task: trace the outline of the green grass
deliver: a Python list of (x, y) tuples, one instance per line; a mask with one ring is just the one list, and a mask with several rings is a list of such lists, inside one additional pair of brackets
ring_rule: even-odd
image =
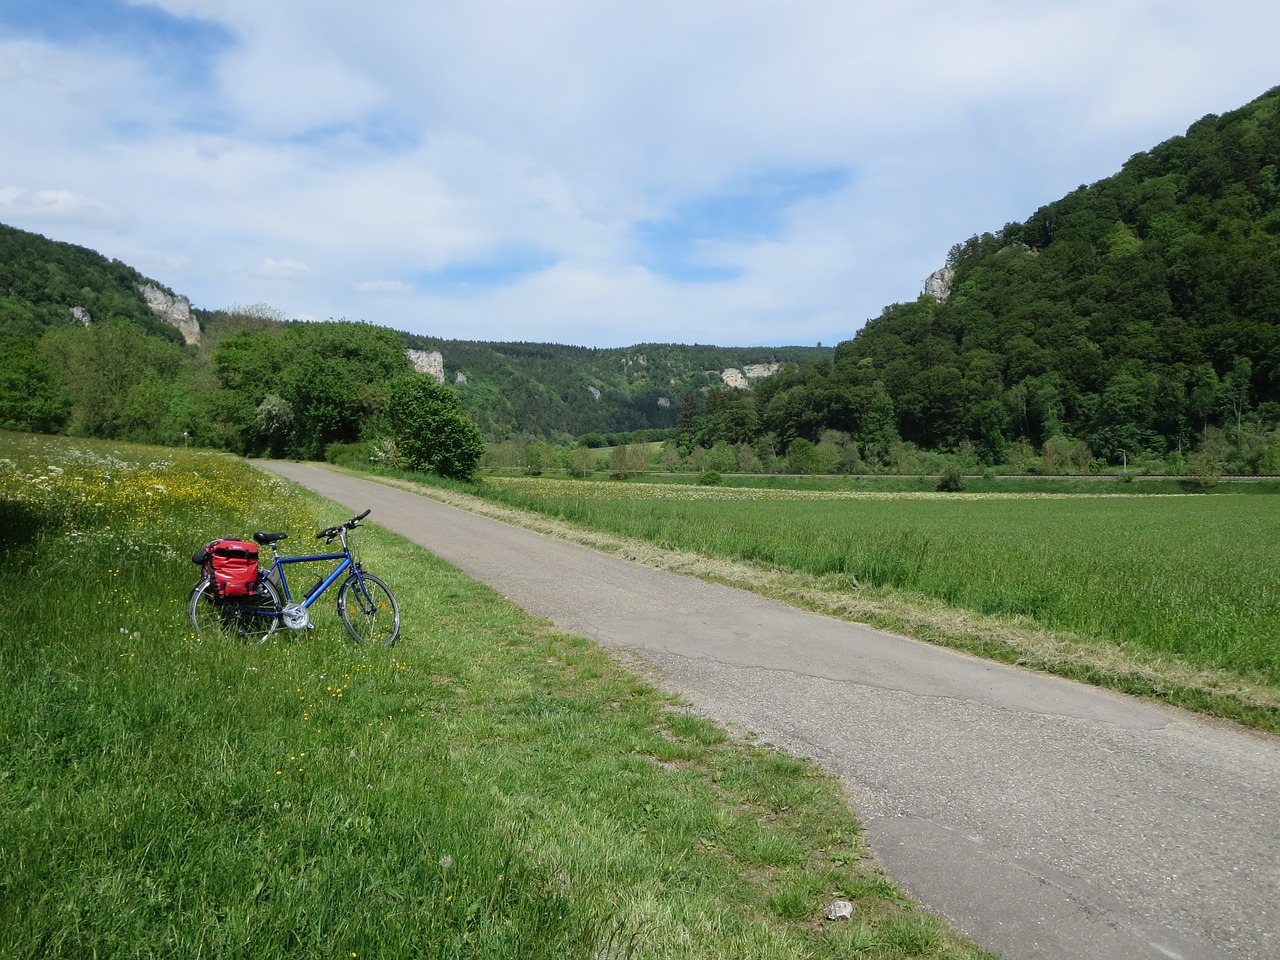
[[(1280, 733), (1280, 567), (1269, 561), (1280, 527), (1280, 501), (1268, 496), (1133, 495), (1134, 484), (1109, 484), (1098, 493), (963, 493), (723, 487), (493, 477), (465, 488), (455, 484), (436, 494), (460, 505), (661, 566), (752, 590), (798, 606), (1183, 707)], [(441, 487), (432, 478), (410, 477), (387, 481)]]
[(503, 501), (581, 524), (671, 547), (846, 580), (849, 589), (888, 587), (932, 597), (956, 608), (1008, 618), (1023, 617), (1043, 626), (1138, 648), (1151, 655), (1173, 657), (1199, 668), (1222, 670), (1280, 685), (1276, 642), (1280, 632), (1280, 565), (1268, 561), (1280, 536), (1280, 501), (1269, 497), (1010, 496), (753, 497), (752, 493), (549, 481), (506, 481), (492, 487)]
[[(197, 575), (189, 555), (209, 538), (277, 527), (300, 539), (346, 514), (229, 457), (0, 434), (0, 601), (0, 657), (7, 688), (1, 711), (0, 956), (25, 957), (969, 957), (982, 955), (908, 900), (868, 859), (855, 821), (833, 782), (807, 763), (734, 738), (635, 677), (589, 641), (553, 631), (432, 556), (373, 525), (357, 533), (367, 566), (395, 588), (405, 616), (401, 642), (391, 649), (350, 646), (331, 606), (319, 607), (314, 633), (282, 633), (263, 646), (202, 642), (185, 623), (185, 598)], [(821, 911), (836, 896), (856, 902), (853, 921), (826, 924)]]

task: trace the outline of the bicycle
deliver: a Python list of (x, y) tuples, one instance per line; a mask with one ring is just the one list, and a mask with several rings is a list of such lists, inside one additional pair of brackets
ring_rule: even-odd
[[(318, 532), (315, 539), (324, 539), (329, 546), (338, 538), (342, 552), (289, 557), (281, 556), (276, 543), (287, 538), (287, 534), (254, 532), (253, 541), (272, 550), (273, 562), (269, 570), (260, 570), (252, 591), (244, 597), (221, 597), (207, 572), (193, 588), (188, 605), (189, 618), (200, 636), (224, 635), (262, 644), (280, 627), (300, 631), (312, 628), (308, 609), (346, 573), (337, 596), (337, 610), (346, 629), (356, 643), (392, 646), (398, 637), (400, 622), (398, 603), (384, 581), (364, 571), (362, 563), (354, 556), (346, 536), (372, 511), (368, 510), (350, 520)], [(334, 569), (313, 584), (298, 602), (293, 598), (284, 568), (289, 564), (341, 560)]]

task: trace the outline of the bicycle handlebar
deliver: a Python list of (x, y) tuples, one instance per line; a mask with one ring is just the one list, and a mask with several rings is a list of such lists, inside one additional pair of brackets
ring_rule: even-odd
[(365, 518), (371, 513), (371, 509), (366, 509), (364, 512), (341, 524), (317, 532), (316, 539), (325, 539), (330, 541), (339, 535), (343, 529), (351, 530), (356, 528), (361, 520)]

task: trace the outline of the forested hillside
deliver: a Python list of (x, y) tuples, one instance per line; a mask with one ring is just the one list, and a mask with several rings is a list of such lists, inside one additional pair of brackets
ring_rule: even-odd
[(0, 428), (213, 447), (244, 453), (320, 457), (331, 444), (370, 443), (388, 435), (387, 401), (396, 378), (417, 376), (405, 354), (408, 348), (440, 352), (447, 381), (467, 413), (491, 440), (565, 439), (674, 428), (680, 397), (720, 383), (723, 370), (831, 357), (832, 348), (729, 348), (656, 344), (609, 350), (536, 343), (475, 343), (410, 335), (365, 323), (292, 321), (266, 306), (192, 312), (200, 327), (200, 342), (186, 346), (178, 330), (151, 312), (137, 287), (162, 286), (129, 267), (86, 249), (0, 225)]
[(1280, 416), (1280, 99), (1279, 87), (1238, 111), (1197, 121), (1187, 132), (1129, 160), (1118, 174), (1047, 205), (1025, 220), (954, 246), (950, 295), (942, 303), (930, 296), (891, 306), (836, 350), (834, 362), (795, 369), (760, 390), (760, 428), (786, 443), (797, 436), (815, 441), (823, 430), (841, 431), (869, 445), (883, 440), (887, 411), (901, 439), (925, 448), (966, 449), (987, 463), (1046, 456), (1054, 467), (1073, 455), (1087, 464), (1091, 455), (1116, 463), (1152, 456), (1174, 463), (1201, 449), (1240, 471), (1280, 471), (1275, 432)]
[[(151, 280), (87, 250), (0, 225), (0, 427), (319, 457), (333, 444), (374, 446), (387, 436), (390, 384), (414, 374), (406, 349), (440, 353), (439, 373), (490, 441), (560, 440), (650, 430), (675, 432), (683, 455), (718, 448), (718, 463), (768, 465), (778, 457), (818, 469), (911, 469), (920, 450), (1023, 470), (1093, 469), (1106, 462), (1142, 463), (1154, 469), (1280, 473), (1280, 94), (1279, 87), (1239, 110), (1198, 120), (1187, 132), (1129, 160), (1118, 174), (1042, 207), (1026, 220), (954, 245), (948, 260), (949, 284), (943, 294), (892, 305), (838, 348), (728, 348), (650, 344), (611, 350), (532, 343), (477, 343), (404, 334), (365, 323), (289, 321), (268, 308), (197, 312), (202, 342), (191, 345), (149, 311), (136, 287)], [(722, 371), (754, 365), (781, 371), (736, 390), (723, 384)]]
[(84, 247), (53, 241), (0, 223), (0, 336), (19, 334), (39, 336), (51, 328), (65, 326), (72, 317), (72, 309), (79, 308), (94, 320), (129, 320), (148, 333), (178, 344), (183, 340), (176, 330), (155, 317), (136, 288), (143, 283), (165, 288), (117, 260), (110, 260)]
[(490, 438), (576, 436), (674, 428), (683, 396), (723, 385), (722, 374), (724, 370), (831, 359), (831, 347), (734, 348), (694, 345), (642, 344), (627, 348), (603, 349), (532, 343), (480, 343), (409, 336), (408, 341), (413, 348), (438, 351), (443, 355), (447, 381), (455, 385), (466, 409)]

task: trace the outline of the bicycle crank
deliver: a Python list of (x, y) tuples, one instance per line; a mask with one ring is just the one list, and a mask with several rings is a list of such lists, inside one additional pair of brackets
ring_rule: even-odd
[(281, 612), (281, 621), (286, 628), (293, 630), (299, 630), (308, 629), (310, 625), (309, 612), (305, 607), (297, 603), (289, 603), (284, 606)]

